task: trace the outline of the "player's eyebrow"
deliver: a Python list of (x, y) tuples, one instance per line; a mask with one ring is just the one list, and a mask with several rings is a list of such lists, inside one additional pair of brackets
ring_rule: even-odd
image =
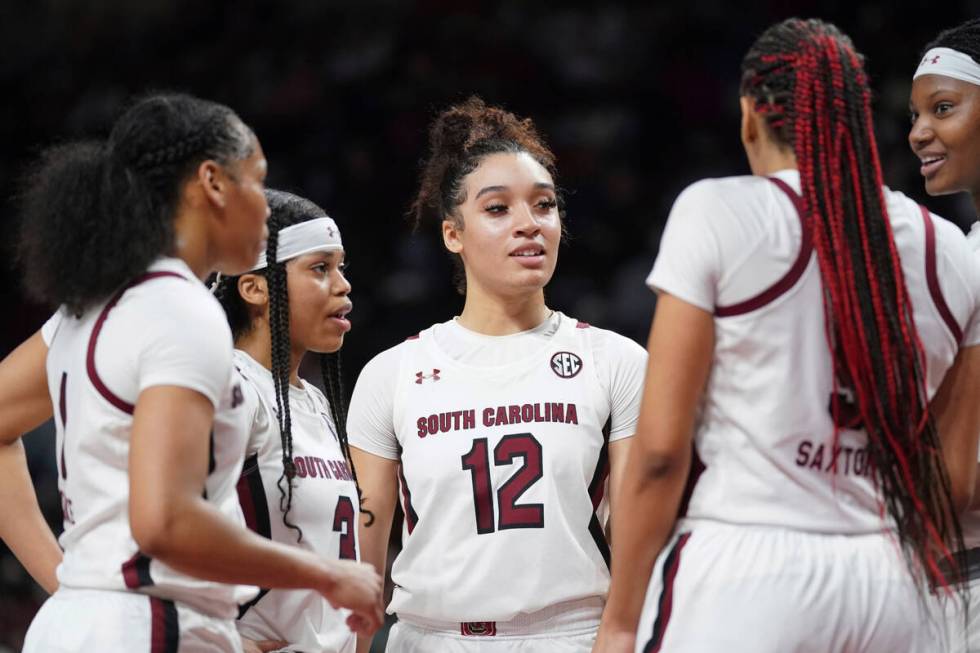
[[(496, 185), (498, 186), (489, 186), (482, 189), (476, 194), (475, 199), (477, 199), (483, 195), (493, 192), (501, 192), (510, 190), (508, 186)], [(555, 190), (554, 184), (543, 182), (536, 182), (533, 187), (537, 190)]]

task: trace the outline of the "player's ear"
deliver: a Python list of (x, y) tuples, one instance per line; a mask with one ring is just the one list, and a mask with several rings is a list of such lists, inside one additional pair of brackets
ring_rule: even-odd
[(442, 234), (445, 247), (451, 252), (458, 254), (462, 251), (462, 244), (459, 238), (459, 233), (461, 230), (459, 223), (450, 216), (442, 221)]
[(268, 286), (266, 278), (262, 275), (247, 273), (240, 276), (237, 285), (237, 290), (244, 301), (249, 305), (256, 308), (265, 308), (268, 304)]
[(740, 130), (741, 140), (744, 147), (749, 148), (757, 141), (759, 137), (757, 120), (758, 115), (754, 107), (754, 100), (747, 96), (741, 96), (740, 101), (741, 115)]

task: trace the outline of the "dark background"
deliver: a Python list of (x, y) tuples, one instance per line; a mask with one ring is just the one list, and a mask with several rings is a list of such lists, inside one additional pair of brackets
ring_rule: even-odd
[[(770, 23), (795, 15), (835, 21), (867, 56), (876, 102), (876, 122), (886, 181), (966, 227), (974, 217), (966, 196), (936, 199), (924, 197), (917, 161), (907, 148), (907, 95), (921, 47), (943, 29), (980, 14), (980, 0), (921, 3), (839, 1), (635, 3), (610, 2), (562, 6), (541, 2), (294, 0), (276, 3), (248, 0), (220, 5), (186, 0), (36, 0), (30, 3), (2, 0), (0, 7), (0, 209), (6, 246), (12, 241), (17, 181), (26, 163), (43, 146), (80, 137), (103, 136), (132, 96), (150, 90), (183, 90), (230, 105), (256, 130), (270, 162), (269, 186), (305, 194), (325, 208), (340, 224), (350, 264), (354, 328), (343, 351), (349, 387), (367, 359), (424, 327), (457, 314), (463, 304), (452, 288), (450, 266), (432, 225), (414, 235), (404, 217), (414, 189), (428, 122), (436, 110), (473, 93), (534, 118), (558, 155), (559, 183), (568, 191), (568, 239), (548, 295), (551, 307), (644, 342), (655, 300), (642, 282), (653, 261), (664, 222), (676, 193), (697, 178), (749, 173), (738, 140), (737, 83), (741, 55)], [(25, 628), (44, 596), (11, 555), (0, 553), (0, 652), (19, 648)], [(24, 301), (14, 263), (7, 254), (0, 269), (0, 354), (5, 354), (40, 326), (50, 310)], [(26, 438), (42, 504), (57, 529), (61, 529), (49, 430)]]

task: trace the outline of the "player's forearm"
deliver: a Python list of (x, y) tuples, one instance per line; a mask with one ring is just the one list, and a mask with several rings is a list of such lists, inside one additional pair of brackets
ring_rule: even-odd
[(55, 571), (62, 559), (62, 552), (40, 509), (28, 469), (22, 443), (18, 440), (9, 445), (0, 445), (0, 537), (36, 581), (49, 593), (53, 593), (58, 584)]
[(667, 457), (651, 456), (635, 445), (628, 459), (619, 491), (617, 513), (631, 518), (613, 520), (612, 580), (609, 597), (603, 617), (603, 625), (613, 630), (635, 632), (642, 607), (646, 589), (656, 559), (670, 537), (674, 526), (690, 466), (690, 451)]
[(257, 535), (231, 521), (214, 506), (200, 498), (172, 501), (172, 506), (158, 523), (148, 524), (133, 520), (134, 535), (142, 552), (184, 573), (206, 580), (223, 583), (255, 585), (268, 588), (311, 588), (328, 592), (334, 581), (330, 562), (302, 549), (277, 543)]

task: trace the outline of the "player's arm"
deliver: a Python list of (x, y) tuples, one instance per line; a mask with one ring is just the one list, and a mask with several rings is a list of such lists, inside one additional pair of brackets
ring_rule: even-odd
[(633, 438), (618, 494), (616, 512), (630, 518), (613, 520), (612, 584), (594, 651), (606, 652), (633, 651), (636, 630), (648, 581), (657, 557), (671, 535), (691, 464), (692, 439), (697, 406), (710, 371), (714, 344), (714, 325), (711, 313), (663, 292), (659, 299), (648, 343), (649, 356), (643, 397), (636, 434)]
[(613, 522), (618, 511), (619, 503), (619, 494), (633, 437), (626, 437), (610, 443), (608, 452), (609, 458), (609, 480), (608, 484), (609, 496), (610, 521)]
[(963, 348), (959, 351), (952, 366), (947, 372), (931, 404), (930, 408), (935, 418), (943, 449), (944, 459), (950, 479), (952, 497), (955, 508), (961, 512), (971, 507), (971, 503), (977, 500), (976, 485), (978, 481), (977, 460), (980, 428), (980, 345)]
[(298, 548), (275, 543), (233, 523), (202, 496), (207, 474), (209, 438), (214, 412), (212, 401), (197, 391), (177, 386), (152, 386), (140, 392), (133, 417), (129, 464), (130, 495), (129, 512), (132, 533), (142, 552), (188, 574), (216, 582), (257, 585), (272, 588), (309, 588), (320, 592), (333, 606), (352, 609), (348, 624), (359, 633), (371, 634), (381, 625), (381, 578), (370, 566), (348, 560), (328, 560)]
[[(373, 521), (369, 527), (367, 523), (369, 518), (362, 510), (358, 533), (362, 561), (370, 564), (383, 577), (386, 570), (388, 544), (397, 497), (398, 485), (397, 472), (399, 462), (369, 453), (352, 445), (350, 449), (353, 464), (358, 473), (358, 480), (364, 499), (363, 509), (372, 513)], [(365, 653), (370, 649), (371, 637), (358, 636), (357, 653)]]
[(62, 553), (53, 534), (42, 515), (28, 469), (23, 446), (20, 439), (22, 434), (39, 426), (52, 416), (52, 406), (48, 390), (45, 362), (48, 350), (39, 331), (8, 355), (0, 364), (0, 537), (39, 584), (50, 593), (57, 589), (56, 569), (62, 558)]

